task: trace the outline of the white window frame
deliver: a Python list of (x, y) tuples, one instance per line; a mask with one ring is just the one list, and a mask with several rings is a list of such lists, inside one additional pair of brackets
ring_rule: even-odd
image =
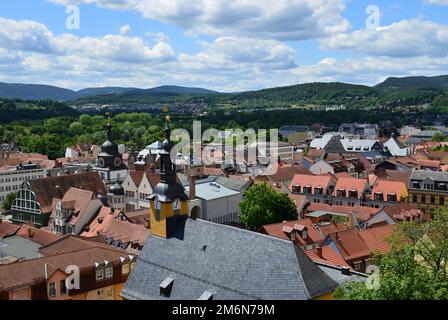
[(102, 280), (105, 278), (105, 273), (104, 268), (100, 268), (96, 269), (96, 279), (97, 281)]
[(111, 265), (112, 266), (108, 266), (106, 267), (105, 276), (107, 278), (112, 278), (113, 276), (113, 266)]

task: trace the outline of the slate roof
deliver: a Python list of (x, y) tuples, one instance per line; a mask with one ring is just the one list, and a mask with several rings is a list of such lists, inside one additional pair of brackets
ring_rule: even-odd
[(416, 171), (413, 171), (410, 179), (413, 180), (420, 180), (431, 179), (435, 181), (446, 182), (448, 182), (448, 173), (444, 172), (437, 172), (418, 170), (414, 170)]
[(229, 189), (240, 192), (244, 191), (247, 189), (251, 186), (252, 182), (253, 181), (248, 178), (246, 179), (242, 179), (227, 177), (220, 176), (216, 178), (215, 182)]
[[(223, 198), (233, 196), (242, 193), (225, 187), (219, 184), (212, 182), (210, 183), (202, 183), (196, 185), (196, 196), (201, 199), (208, 201)], [(186, 189), (188, 193), (190, 190), (189, 186)]]
[(14, 257), (18, 259), (23, 259), (27, 260), (32, 259), (39, 258), (38, 248), (41, 246), (39, 244), (16, 235), (0, 240), (0, 252), (1, 254)]
[(358, 272), (356, 272), (352, 270), (349, 275), (344, 275), (342, 272), (342, 268), (332, 266), (321, 263), (318, 263), (320, 269), (326, 273), (326, 274), (340, 285), (343, 285), (350, 282), (366, 282), (368, 276), (369, 275)]
[(195, 220), (178, 217), (172, 238), (165, 239), (151, 235), (147, 241), (133, 271), (124, 287), (121, 294), (127, 300), (163, 300), (168, 298), (160, 296), (160, 284), (168, 277), (173, 278), (174, 282), (169, 299), (178, 300), (196, 300), (207, 291), (215, 291), (214, 300), (258, 300), (281, 299), (306, 300), (331, 292), (337, 287), (337, 283), (331, 279), (310, 260), (303, 251), (289, 241), (202, 220)]

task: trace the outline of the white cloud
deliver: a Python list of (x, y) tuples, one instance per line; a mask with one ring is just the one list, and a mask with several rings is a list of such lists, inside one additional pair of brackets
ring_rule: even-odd
[(327, 39), (323, 39), (321, 43), (324, 49), (345, 49), (357, 51), (371, 55), (382, 56), (400, 57), (431, 56), (446, 56), (448, 51), (448, 25), (439, 24), (429, 21), (418, 19), (404, 20), (386, 27), (382, 27), (375, 29), (365, 29), (346, 34), (339, 34)]
[(228, 68), (237, 65), (241, 67), (246, 66), (263, 68), (267, 70), (278, 69), (289, 69), (296, 66), (294, 61), (295, 51), (281, 42), (273, 40), (261, 40), (245, 38), (225, 37), (217, 39), (211, 43), (202, 43), (204, 51), (194, 55), (181, 54), (179, 59), (181, 63), (186, 63), (190, 65), (206, 66), (211, 69), (221, 68)]
[(120, 27), (119, 32), (121, 35), (125, 36), (131, 33), (132, 29), (130, 25), (128, 24), (126, 25), (122, 25), (124, 26)]
[(427, 4), (435, 5), (448, 6), (448, 0), (425, 0), (423, 1)]
[[(368, 84), (376, 84), (388, 76), (431, 75), (448, 73), (448, 57), (432, 57), (422, 52), (423, 56), (406, 58), (373, 56), (357, 59), (338, 60), (330, 57), (309, 65), (296, 65), (296, 51), (281, 41), (249, 38), (234, 36), (220, 37), (210, 42), (201, 42), (201, 51), (193, 54), (175, 53), (165, 36), (156, 34), (158, 41), (151, 47), (142, 38), (119, 35), (109, 35), (102, 37), (80, 37), (68, 34), (56, 36), (44, 25), (29, 21), (24, 22), (3, 19), (7, 26), (13, 25), (16, 30), (22, 30), (14, 35), (14, 41), (5, 41), (12, 37), (2, 28), (0, 39), (0, 80), (7, 82), (42, 83), (62, 86), (77, 89), (94, 86), (125, 86), (148, 87), (167, 84), (204, 87), (221, 91), (241, 91), (316, 81), (337, 81)], [(28, 46), (25, 42), (34, 38), (33, 46)], [(36, 37), (29, 36), (34, 30), (39, 30)], [(47, 50), (40, 50), (43, 44), (47, 44)]]
[(162, 63), (174, 59), (174, 52), (171, 46), (167, 43), (163, 41), (157, 42), (152, 48), (145, 43), (144, 40), (138, 37), (129, 37), (121, 35), (107, 35), (101, 38), (85, 37), (80, 37), (70, 34), (66, 34), (59, 36), (54, 36), (45, 25), (32, 21), (25, 20), (21, 21), (0, 18), (0, 24), (2, 27), (0, 30), (0, 48), (6, 49), (10, 51), (30, 52), (63, 55), (69, 55), (78, 54), (94, 59), (132, 63), (155, 62)]
[(270, 0), (170, 0), (79, 0), (75, 1), (69, 0), (49, 0), (54, 3), (66, 5), (71, 4), (95, 4), (101, 7), (119, 10), (132, 10), (140, 12), (144, 17), (157, 20), (162, 22), (175, 24), (190, 33), (199, 34), (207, 34), (220, 37), (225, 36), (232, 36), (284, 40), (301, 40), (327, 36), (336, 33), (348, 31), (350, 23), (341, 15), (345, 8), (344, 2), (340, 0), (290, 0), (286, 1)]
[(48, 29), (45, 25), (33, 21), (25, 20), (19, 21), (7, 19), (0, 17), (0, 47), (6, 47), (9, 49), (46, 53), (50, 53), (56, 51), (56, 49), (52, 43), (53, 34)]

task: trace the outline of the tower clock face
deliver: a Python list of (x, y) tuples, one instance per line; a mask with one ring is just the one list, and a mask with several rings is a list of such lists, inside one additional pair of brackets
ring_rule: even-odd
[(180, 210), (181, 208), (181, 200), (179, 199), (175, 199), (172, 205), (174, 210)]
[(115, 158), (114, 160), (114, 164), (116, 167), (120, 167), (122, 164), (122, 160), (119, 158)]
[(100, 167), (104, 167), (105, 163), (105, 160), (103, 158), (99, 158), (98, 163), (98, 164)]

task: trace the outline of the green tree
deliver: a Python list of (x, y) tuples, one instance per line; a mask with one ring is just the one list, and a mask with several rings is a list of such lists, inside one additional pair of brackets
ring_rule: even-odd
[(401, 224), (391, 240), (393, 250), (387, 255), (374, 257), (374, 264), (379, 267), (379, 287), (375, 289), (370, 289), (363, 283), (351, 283), (338, 289), (336, 293), (336, 298), (351, 300), (425, 300), (448, 299), (448, 208), (440, 208), (434, 214), (434, 220), (425, 223), (416, 221)]
[(448, 138), (440, 132), (437, 132), (432, 139), (433, 142), (442, 142), (447, 141)]
[(13, 193), (9, 193), (6, 197), (2, 205), (3, 209), (7, 211), (11, 211), (10, 210), (14, 200), (16, 199), (16, 194), (14, 191)]
[(241, 220), (248, 229), (253, 230), (257, 230), (264, 225), (285, 221), (288, 221), (297, 219), (297, 210), (292, 200), (285, 194), (277, 192), (266, 183), (258, 184), (247, 190), (244, 200), (240, 202), (241, 214)]

